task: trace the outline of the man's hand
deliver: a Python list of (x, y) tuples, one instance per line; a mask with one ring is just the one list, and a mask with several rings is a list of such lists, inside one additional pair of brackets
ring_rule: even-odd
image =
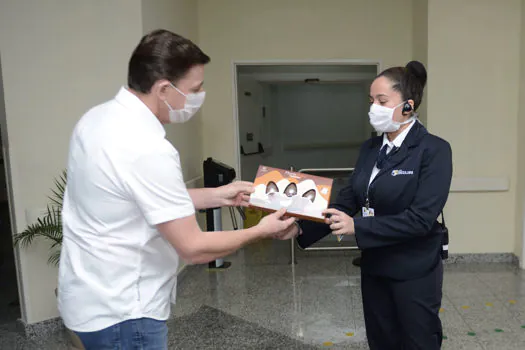
[(295, 223), (288, 228), (284, 230), (273, 235), (273, 239), (286, 240), (292, 239), (294, 238), (301, 234), (302, 232), (297, 222), (293, 222)]
[(224, 206), (238, 206), (247, 207), (249, 204), (249, 195), (255, 191), (253, 183), (249, 182), (242, 181), (238, 181), (216, 188), (217, 192), (216, 193), (220, 202)]
[(257, 226), (262, 231), (263, 237), (270, 238), (289, 239), (287, 238), (280, 238), (283, 237), (287, 237), (293, 233), (294, 227), (296, 227), (295, 222), (295, 218), (285, 218), (286, 209), (282, 209), (274, 213), (266, 216), (261, 220)]
[(332, 234), (337, 235), (351, 235), (355, 234), (354, 222), (353, 218), (349, 216), (345, 213), (336, 209), (331, 208), (323, 211), (323, 215), (331, 214), (330, 218), (325, 218), (325, 223), (330, 225), (330, 229), (332, 230)]

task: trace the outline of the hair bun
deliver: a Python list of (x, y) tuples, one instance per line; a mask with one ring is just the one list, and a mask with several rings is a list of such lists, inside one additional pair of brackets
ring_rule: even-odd
[(414, 75), (420, 82), (423, 88), (424, 87), (425, 87), (427, 79), (427, 74), (426, 70), (424, 66), (421, 62), (417, 61), (410, 61), (406, 66), (406, 68), (409, 73)]

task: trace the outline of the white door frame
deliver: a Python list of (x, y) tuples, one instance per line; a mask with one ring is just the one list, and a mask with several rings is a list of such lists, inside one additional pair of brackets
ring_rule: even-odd
[(328, 59), (326, 60), (236, 60), (232, 62), (233, 96), (233, 100), (234, 136), (234, 149), (236, 168), (238, 178), (242, 178), (241, 169), (240, 140), (239, 129), (238, 98), (238, 91), (237, 80), (238, 82), (237, 69), (238, 66), (251, 66), (274, 65), (357, 65), (376, 65), (378, 75), (381, 71), (381, 60), (355, 59)]

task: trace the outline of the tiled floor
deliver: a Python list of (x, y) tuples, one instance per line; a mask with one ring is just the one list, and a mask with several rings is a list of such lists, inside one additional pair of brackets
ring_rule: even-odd
[[(203, 266), (189, 268), (179, 283), (177, 304), (174, 309), (174, 317), (170, 322), (170, 349), (312, 349), (316, 348), (347, 349), (367, 349), (359, 284), (359, 269), (351, 265), (352, 253), (330, 252), (298, 253), (296, 266), (289, 265), (289, 245), (282, 242), (262, 242), (244, 250), (227, 260), (232, 261), (232, 267), (226, 271), (210, 272)], [(443, 349), (525, 349), (525, 273), (508, 264), (466, 264), (446, 266), (443, 308), (441, 313), (445, 335)], [(12, 330), (3, 330), (0, 326), (0, 349), (67, 349), (63, 334), (54, 335), (42, 344), (24, 340)]]

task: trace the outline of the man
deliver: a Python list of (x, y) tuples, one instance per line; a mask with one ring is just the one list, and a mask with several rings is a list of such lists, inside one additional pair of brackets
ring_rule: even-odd
[(93, 108), (82, 117), (73, 131), (68, 161), (68, 179), (63, 208), (63, 243), (59, 274), (58, 306), (66, 326), (77, 334), (87, 349), (167, 349), (167, 319), (170, 313), (170, 303), (175, 301), (176, 279), (179, 257), (191, 263), (205, 263), (228, 254), (257, 239), (268, 237), (287, 239), (295, 236), (298, 230), (292, 218), (283, 218), (283, 211), (267, 216), (255, 227), (244, 230), (224, 232), (202, 232), (196, 222), (195, 209), (222, 206), (245, 205), (253, 188), (252, 183), (238, 182), (214, 189), (185, 189), (178, 153), (166, 139), (162, 124), (186, 122), (195, 114), (204, 101), (203, 81), (204, 67), (210, 59), (191, 41), (168, 31), (158, 30), (143, 37), (131, 56), (128, 74), (128, 88), (122, 88), (113, 100)]

